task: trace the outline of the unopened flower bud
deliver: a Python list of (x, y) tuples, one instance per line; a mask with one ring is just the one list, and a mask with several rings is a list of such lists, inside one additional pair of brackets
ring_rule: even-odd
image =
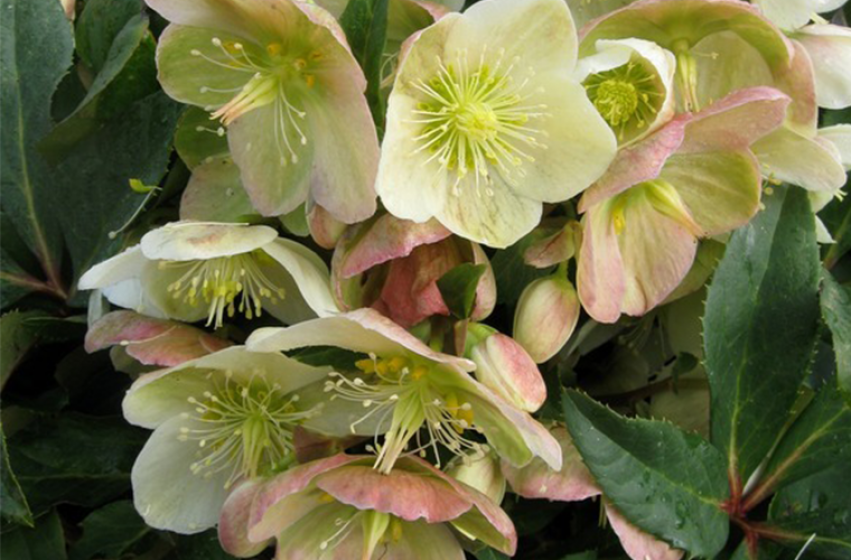
[(556, 275), (539, 279), (528, 285), (522, 294), (518, 303), (514, 323), (514, 336), (517, 341), (529, 354), (536, 363), (543, 363), (556, 354), (566, 343), (576, 327), (580, 313), (580, 304), (575, 290), (571, 282), (557, 273)]
[(533, 412), (539, 409), (546, 399), (546, 386), (538, 367), (523, 347), (510, 337), (497, 333), (478, 343), (471, 350), (470, 357), (477, 364), (476, 376), (480, 382), (520, 409), (529, 412)]
[(491, 451), (478, 457), (456, 458), (448, 467), (446, 471), (448, 475), (488, 496), (497, 506), (502, 502), (506, 488), (506, 480), (500, 465), (500, 458)]

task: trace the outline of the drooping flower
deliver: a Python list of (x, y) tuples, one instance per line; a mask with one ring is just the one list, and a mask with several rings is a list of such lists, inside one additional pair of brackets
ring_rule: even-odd
[(274, 229), (264, 226), (183, 221), (171, 223), (145, 234), (139, 244), (91, 268), (80, 279), (79, 288), (85, 290), (100, 288), (112, 303), (150, 316), (192, 322), (206, 319), (208, 325), (222, 326), (225, 316), (232, 317), (238, 312), (249, 318), (259, 316), (265, 311), (288, 323), (319, 315), (326, 315), (338, 311), (331, 295), (328, 269), (317, 255), (295, 242), (279, 237)]
[(112, 346), (118, 345), (130, 356), (144, 365), (171, 367), (192, 359), (199, 358), (230, 346), (232, 343), (197, 328), (174, 321), (151, 318), (131, 311), (122, 310), (109, 313), (90, 326), (85, 338), (85, 350), (90, 353)]
[[(593, 476), (584, 464), (580, 455), (573, 443), (569, 433), (563, 426), (555, 425), (550, 430), (561, 445), (563, 457), (563, 467), (559, 470), (555, 470), (537, 460), (525, 467), (519, 469), (503, 462), (503, 471), (513, 492), (525, 498), (569, 502), (585, 500), (603, 494)], [(679, 560), (683, 553), (635, 527), (610, 503), (604, 499), (603, 506), (608, 520), (630, 558), (634, 560)]]
[(572, 75), (576, 64), (576, 33), (567, 6), (562, 0), (485, 0), (474, 5), (462, 15), (451, 13), (413, 37), (405, 48), (389, 103), (387, 125), (376, 188), (389, 212), (401, 218), (423, 223), (433, 217), (457, 235), (494, 247), (507, 247), (538, 224), (544, 202), (561, 202), (579, 193), (601, 175), (615, 153), (615, 138)]
[(123, 403), (124, 415), (130, 423), (155, 430), (135, 462), (131, 475), (136, 508), (149, 526), (184, 533), (200, 532), (215, 524), (229, 489), (240, 480), (273, 473), (286, 468), (294, 461), (292, 431), (299, 424), (319, 412), (316, 406), (302, 407), (296, 390), (327, 376), (327, 369), (310, 367), (278, 354), (258, 354), (249, 352), (243, 347), (232, 347), (172, 368), (143, 375), (131, 386)]
[(160, 82), (167, 93), (179, 101), (205, 108), (226, 127), (230, 152), (241, 173), (242, 182), (256, 209), (264, 215), (281, 215), (293, 210), (311, 197), (339, 219), (351, 223), (367, 218), (375, 211), (374, 181), (378, 156), (376, 131), (363, 93), (366, 85), (363, 73), (348, 48), (342, 30), (330, 14), (312, 3), (287, 0), (272, 2), (261, 0), (148, 0), (148, 4), (172, 23), (160, 37), (157, 58)]
[(752, 88), (734, 93), (699, 113), (682, 115), (640, 142), (621, 151), (606, 175), (585, 193), (578, 206), (583, 216), (584, 233), (578, 262), (577, 281), (579, 298), (587, 312), (597, 321), (609, 323), (616, 321), (622, 313), (639, 317), (661, 303), (684, 279), (694, 260), (698, 239), (727, 232), (747, 222), (758, 210), (762, 185), (759, 166), (749, 146), (782, 124), (789, 98), (772, 88)]
[[(513, 464), (524, 465), (537, 455), (557, 468), (559, 464), (556, 443), (544, 428), (527, 414), (517, 409), (467, 374), (476, 368), (471, 361), (434, 351), (412, 335), (374, 310), (366, 308), (338, 316), (322, 318), (283, 328), (260, 328), (248, 338), (247, 345), (253, 351), (281, 351), (310, 346), (333, 346), (369, 355), (355, 363), (358, 372), (332, 372), (323, 389), (328, 399), (322, 415), (308, 421), (304, 426), (334, 436), (359, 435), (376, 437), (375, 467), (381, 472), (389, 473), (399, 458), (408, 454), (425, 454), (434, 450), (434, 457), (440, 465), (439, 447), (443, 447), (456, 456), (480, 456), (491, 448)], [(383, 433), (383, 443), (376, 442)]]
[(437, 285), (437, 281), (454, 267), (466, 262), (485, 265), (486, 269), (479, 281), (471, 319), (482, 320), (492, 312), (496, 302), (496, 287), (494, 275), (487, 257), (481, 247), (476, 244), (451, 235), (449, 231), (434, 220), (419, 224), (386, 214), (373, 221), (351, 227), (337, 245), (332, 264), (332, 284), (338, 305), (346, 311), (369, 305), (405, 328), (409, 328), (434, 315), (448, 316), (450, 312)]
[(462, 560), (466, 558), (460, 542), (476, 540), (512, 556), (516, 549), (516, 531), (508, 516), (485, 495), (441, 472), (424, 461), (411, 457), (402, 458), (391, 474), (383, 475), (370, 468), (371, 457), (339, 455), (297, 467), (257, 487), (248, 487), (225, 505), (219, 527), (220, 541), (227, 552), (242, 557), (252, 556), (271, 539), (277, 539), (277, 558), (300, 560)]

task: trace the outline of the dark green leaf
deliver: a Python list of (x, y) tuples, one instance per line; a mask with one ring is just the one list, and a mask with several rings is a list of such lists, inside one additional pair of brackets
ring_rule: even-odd
[(33, 527), (33, 518), (26, 499), (14, 474), (9, 463), (6, 446), (5, 436), (0, 429), (0, 474), (0, 508), (2, 508), (2, 520)]
[(56, 164), (65, 158), (76, 144), (99, 128), (105, 122), (128, 111), (131, 104), (157, 91), (156, 70), (154, 59), (155, 43), (148, 29), (148, 17), (136, 14), (125, 26), (115, 38), (104, 64), (78, 108), (52, 131), (39, 147), (51, 163)]
[(56, 419), (41, 419), (16, 434), (8, 441), (9, 459), (34, 513), (40, 513), (55, 504), (72, 503), (88, 507), (96, 507), (113, 499), (130, 490), (130, 469), (148, 435), (146, 431), (130, 426), (121, 418), (90, 417), (68, 412)]
[(851, 487), (848, 483), (851, 473), (848, 462), (839, 464), (833, 469), (799, 481), (781, 490), (772, 501), (769, 513), (769, 523), (776, 534), (774, 538), (794, 551), (799, 551), (810, 537), (815, 533), (816, 535), (803, 558), (812, 557), (848, 560), (851, 556)]
[(186, 536), (181, 536), (177, 539), (175, 548), (164, 560), (233, 560), (233, 557), (225, 553), (220, 546), (215, 529), (206, 532), (194, 535)]
[(747, 541), (743, 540), (733, 554), (730, 560), (773, 560), (777, 558), (784, 549), (771, 541), (764, 539), (760, 539), (757, 544), (756, 553), (749, 549)]
[(706, 365), (711, 391), (711, 439), (727, 458), (731, 482), (735, 484), (734, 497), (774, 444), (784, 425), (812, 359), (818, 330), (818, 306), (817, 293), (820, 270), (814, 220), (805, 191), (798, 188), (777, 188), (774, 195), (765, 198), (765, 209), (748, 224), (734, 233), (709, 289), (704, 326)]
[(565, 419), (575, 444), (605, 494), (629, 521), (641, 529), (695, 556), (711, 558), (724, 547), (728, 533), (728, 517), (720, 508), (729, 495), (722, 454), (701, 437), (683, 432), (671, 424), (659, 421), (624, 418), (582, 394), (571, 390), (563, 394)]
[(53, 127), (50, 112), (52, 94), (71, 63), (73, 48), (71, 28), (60, 3), (55, 0), (2, 0), (0, 4), (3, 16), (0, 25), (0, 67), (0, 119), (3, 123), (3, 133), (0, 137), (0, 166), (3, 170), (0, 191), (4, 213), (31, 250), (39, 259), (49, 281), (58, 289), (61, 285), (61, 231), (54, 210), (57, 187), (51, 172), (35, 146)]
[(827, 205), (818, 215), (822, 220), (836, 242), (828, 245), (824, 260), (825, 266), (830, 270), (851, 248), (851, 197), (846, 196), (841, 200), (836, 198)]
[(531, 244), (546, 237), (547, 233), (543, 231), (535, 230), (507, 249), (496, 252), (491, 261), (497, 285), (497, 295), (499, 303), (515, 305), (526, 286), (533, 281), (552, 272), (552, 269), (539, 269), (526, 265), (523, 256), (525, 252)]
[(510, 558), (502, 553), (498, 551), (494, 550), (490, 548), (485, 548), (475, 553), (475, 557), (479, 560), (507, 560)]
[(84, 8), (76, 24), (76, 30), (77, 53), (86, 65), (96, 74), (100, 72), (106, 63), (115, 39), (130, 19), (141, 14), (143, 6), (140, 0), (86, 0)]
[(821, 299), (821, 307), (822, 315), (832, 334), (833, 340), (833, 347), (836, 358), (837, 378), (840, 389), (851, 399), (851, 287), (840, 285), (829, 272), (824, 271), (823, 284)]
[(60, 520), (56, 512), (52, 511), (36, 520), (35, 527), (31, 529), (23, 527), (4, 533), (0, 539), (0, 556), (5, 560), (66, 560), (66, 554), (64, 537)]
[(294, 359), (306, 364), (319, 367), (324, 366), (330, 366), (338, 371), (356, 371), (355, 362), (366, 357), (366, 355), (331, 346), (312, 346), (288, 352), (288, 355)]
[(487, 269), (485, 264), (464, 263), (453, 268), (437, 280), (437, 285), (444, 301), (451, 312), (456, 316), (465, 320), (471, 316), (476, 298), (476, 291), (480, 279)]
[(781, 440), (767, 465), (753, 494), (746, 498), (746, 504), (755, 505), (771, 491), (839, 464), (851, 464), (851, 411), (834, 386), (829, 385), (824, 387), (798, 418)]
[(350, 0), (340, 19), (340, 24), (344, 31), (353, 54), (360, 64), (367, 80), (367, 89), (366, 94), (377, 128), (381, 131), (384, 125), (384, 108), (380, 92), (382, 57), (386, 40), (389, 0)]
[(145, 197), (129, 188), (129, 179), (138, 179), (147, 185), (157, 185), (165, 173), (169, 158), (173, 133), (182, 108), (159, 91), (131, 105), (123, 116), (117, 117), (94, 134), (79, 143), (57, 169), (61, 183), (54, 188), (54, 203), (59, 207), (70, 209), (59, 216), (73, 263), (76, 278), (92, 265), (116, 252), (119, 248), (118, 241), (110, 238), (109, 232), (119, 230), (127, 221)]
[(88, 560), (94, 557), (103, 558), (119, 558), (129, 549), (150, 533), (150, 529), (136, 511), (131, 501), (123, 500), (109, 504), (87, 516), (81, 525), (83, 533), (81, 538), (70, 547), (69, 560)]
[(24, 357), (39, 341), (38, 331), (26, 325), (28, 320), (45, 316), (42, 312), (34, 310), (23, 312), (14, 311), (4, 314), (0, 320), (0, 388), (4, 387), (14, 370)]

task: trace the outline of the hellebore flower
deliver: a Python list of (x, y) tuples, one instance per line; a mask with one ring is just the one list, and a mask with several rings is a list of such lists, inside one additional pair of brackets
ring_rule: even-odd
[(580, 304), (575, 288), (566, 275), (566, 269), (561, 269), (554, 274), (534, 281), (523, 290), (517, 305), (514, 320), (513, 334), (518, 343), (525, 349), (536, 363), (543, 363), (553, 357), (565, 345), (577, 326), (580, 314)]
[[(219, 530), (220, 541), (226, 551), (237, 556), (246, 557), (256, 554), (273, 538), (277, 539), (276, 558), (295, 560), (462, 560), (466, 557), (459, 540), (477, 540), (509, 555), (515, 553), (517, 536), (510, 518), (485, 495), (441, 472), (424, 461), (411, 457), (402, 458), (392, 473), (384, 476), (370, 468), (370, 457), (339, 455), (296, 467), (259, 486), (249, 486), (229, 499), (223, 510)], [(456, 536), (452, 529), (464, 536)]]
[(814, 73), (816, 101), (819, 106), (831, 109), (841, 109), (851, 105), (851, 76), (847, 69), (851, 66), (851, 28), (824, 23), (817, 23), (800, 28), (790, 36), (802, 45), (811, 59)]
[[(503, 471), (513, 492), (525, 498), (567, 502), (578, 501), (603, 494), (592, 475), (583, 462), (573, 443), (569, 433), (564, 427), (557, 425), (552, 427), (551, 431), (562, 447), (563, 463), (561, 470), (554, 470), (537, 460), (525, 467), (519, 469), (503, 462)], [(606, 515), (627, 554), (634, 560), (679, 560), (683, 553), (658, 540), (629, 523), (608, 501), (604, 500), (604, 507)]]
[(675, 112), (674, 78), (676, 67), (676, 59), (672, 53), (649, 41), (637, 39), (599, 40), (596, 44), (597, 53), (580, 60), (576, 75), (583, 84), (594, 106), (616, 133), (621, 145), (633, 142), (649, 134), (671, 119)]
[(437, 281), (454, 267), (466, 262), (486, 265), (486, 269), (479, 282), (471, 319), (480, 321), (490, 315), (496, 303), (496, 287), (494, 274), (484, 251), (476, 244), (451, 235), (449, 231), (434, 220), (419, 224), (386, 214), (375, 220), (349, 228), (338, 244), (332, 262), (332, 285), (337, 302), (341, 309), (350, 310), (366, 306), (372, 307), (405, 328), (409, 328), (434, 315), (448, 316), (450, 312), (437, 285)]
[(639, 317), (664, 301), (686, 276), (694, 260), (698, 239), (727, 232), (747, 222), (758, 211), (762, 182), (758, 164), (749, 146), (779, 126), (783, 121), (789, 98), (773, 88), (752, 88), (739, 91), (715, 103), (700, 113), (682, 115), (640, 142), (622, 150), (606, 175), (585, 193), (579, 204), (583, 217), (584, 234), (578, 262), (577, 279), (579, 298), (587, 312), (598, 322), (613, 323), (623, 313)]
[(287, 467), (294, 461), (292, 431), (299, 424), (319, 412), (317, 407), (302, 407), (295, 391), (327, 375), (327, 369), (310, 367), (278, 354), (254, 354), (241, 347), (232, 347), (172, 368), (143, 375), (132, 385), (123, 402), (124, 415), (130, 423), (155, 430), (135, 462), (131, 475), (135, 506), (148, 525), (181, 533), (200, 532), (214, 525), (230, 488), (243, 478), (269, 474)]
[(486, 495), (494, 504), (498, 505), (502, 502), (506, 489), (506, 480), (501, 468), (501, 460), (495, 452), (491, 451), (480, 457), (467, 461), (455, 460), (447, 466), (446, 474)]
[(148, 4), (172, 23), (160, 37), (157, 55), (159, 79), (165, 91), (176, 100), (204, 108), (226, 127), (230, 152), (241, 173), (242, 182), (256, 209), (263, 215), (280, 215), (294, 210), (310, 196), (339, 219), (350, 224), (365, 219), (375, 211), (374, 181), (378, 156), (377, 136), (364, 93), (366, 84), (362, 71), (347, 47), (342, 30), (330, 14), (316, 5), (292, 0), (148, 0)]
[(179, 322), (152, 318), (129, 311), (123, 310), (109, 313), (90, 326), (85, 338), (85, 349), (89, 354), (117, 344), (131, 357), (146, 365), (169, 367), (175, 366), (192, 359), (199, 358), (230, 346), (232, 343), (202, 330)]
[(847, 0), (753, 0), (753, 2), (769, 20), (785, 30), (794, 30), (806, 25), (815, 14), (830, 12), (844, 5)]
[(376, 188), (389, 212), (401, 218), (423, 223), (433, 217), (451, 231), (468, 239), (495, 247), (510, 245), (532, 229), (540, 220), (543, 202), (561, 202), (581, 192), (603, 173), (615, 153), (615, 138), (572, 75), (576, 64), (576, 31), (564, 0), (483, 0), (462, 14), (449, 14), (410, 39), (403, 51), (394, 87), (389, 98), (387, 124)]
[[(441, 446), (458, 456), (481, 456), (491, 447), (513, 464), (524, 465), (537, 455), (556, 468), (560, 464), (556, 443), (545, 429), (527, 414), (517, 409), (467, 374), (476, 367), (468, 360), (434, 351), (408, 332), (374, 310), (366, 308), (335, 317), (321, 318), (285, 328), (265, 328), (256, 330), (247, 341), (248, 348), (254, 351), (282, 351), (309, 346), (332, 346), (370, 355), (356, 362), (357, 373), (332, 372), (323, 390), (330, 397), (321, 415), (306, 423), (305, 427), (333, 436), (358, 435), (377, 437), (384, 433), (383, 443), (376, 446), (375, 466), (380, 472), (389, 473), (399, 458), (406, 454), (424, 454), (431, 449), (440, 464), (438, 451)], [(479, 433), (488, 441), (482, 443)]]
[(314, 316), (338, 312), (331, 293), (327, 267), (317, 255), (295, 242), (281, 238), (271, 227), (183, 221), (171, 223), (145, 234), (139, 244), (93, 267), (80, 278), (79, 289), (86, 290), (100, 288), (111, 303), (151, 316), (193, 322), (206, 318), (208, 325), (222, 326), (225, 315), (232, 317), (238, 312), (250, 319), (266, 311), (285, 322), (293, 322)]

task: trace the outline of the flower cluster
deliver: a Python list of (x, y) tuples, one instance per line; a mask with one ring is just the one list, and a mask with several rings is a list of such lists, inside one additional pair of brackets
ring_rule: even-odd
[[(193, 174), (180, 208), (181, 219), (146, 231), (138, 243), (87, 271), (78, 286), (124, 310), (91, 315), (87, 351), (113, 347), (113, 358), (134, 361), (137, 378), (122, 404), (127, 421), (153, 431), (132, 471), (135, 505), (149, 526), (191, 534), (217, 526), (224, 550), (246, 558), (276, 543), (278, 559), (456, 559), (484, 544), (513, 556), (518, 534), (500, 504), (507, 485), (520, 496), (568, 501), (601, 494), (563, 428), (535, 416), (547, 400), (547, 384), (538, 367), (562, 352), (585, 314), (600, 324), (639, 316), (702, 287), (711, 271), (699, 254), (756, 215), (774, 183), (785, 182), (807, 189), (816, 212), (839, 194), (851, 162), (851, 124), (818, 129), (818, 109), (851, 107), (851, 32), (812, 14), (842, 2), (707, 0), (481, 0), (460, 13), (461, 1), (390, 0), (380, 78), (368, 103), (367, 80), (339, 22), (346, 2), (283, 0), (145, 0), (170, 23), (158, 40), (158, 79), (170, 97), (194, 107), (181, 124), (179, 152)], [(679, 558), (681, 553), (633, 526), (605, 501), (608, 518), (632, 558)], [(493, 265), (509, 246), (513, 265), (541, 271), (504, 301)], [(514, 314), (513, 338), (485, 323), (493, 312)]]

